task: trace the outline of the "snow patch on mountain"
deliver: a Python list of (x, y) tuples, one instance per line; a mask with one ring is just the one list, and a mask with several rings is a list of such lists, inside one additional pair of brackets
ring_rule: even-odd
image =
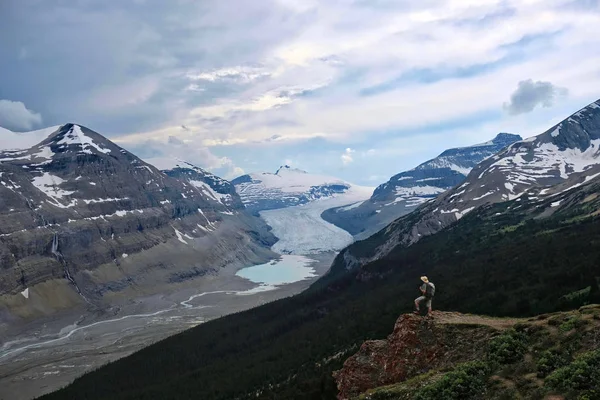
[(87, 204), (101, 203), (110, 202), (125, 201), (130, 199), (126, 197), (122, 198), (111, 198), (87, 199), (82, 200)]
[[(583, 172), (599, 163), (600, 149), (600, 139), (592, 139), (586, 149), (582, 150), (577, 147), (561, 149), (555, 144), (551, 142), (543, 142), (541, 137), (536, 141), (518, 142), (501, 154), (498, 159), (480, 173), (478, 179), (484, 179), (488, 176), (502, 174), (507, 182), (503, 185), (510, 191), (503, 196), (510, 201), (530, 187), (539, 183), (546, 179), (552, 182), (558, 177), (562, 179), (568, 179), (572, 174)], [(557, 138), (554, 134), (560, 127), (560, 125), (550, 132), (550, 137)]]
[(59, 140), (56, 144), (65, 146), (76, 145), (81, 147), (81, 152), (89, 154), (93, 154), (92, 149), (94, 149), (99, 152), (106, 154), (110, 153), (112, 151), (109, 149), (103, 148), (98, 144), (94, 142), (92, 138), (86, 135), (81, 129), (80, 125), (72, 125), (71, 129)]
[(204, 193), (209, 196), (213, 199), (217, 201), (226, 202), (231, 200), (231, 194), (225, 194), (219, 193), (213, 189), (210, 185), (202, 181), (190, 180), (189, 182), (193, 185), (198, 188)]
[(182, 243), (187, 245), (189, 244), (185, 239), (184, 241), (184, 237), (187, 239), (191, 240), (194, 239), (190, 236), (186, 234), (181, 232), (175, 228), (173, 227), (174, 230), (176, 234), (178, 241), (182, 242)]
[(41, 176), (33, 177), (32, 184), (47, 196), (52, 199), (53, 204), (61, 208), (65, 208), (73, 206), (76, 202), (75, 200), (68, 205), (64, 205), (62, 202), (66, 196), (72, 195), (75, 191), (67, 191), (60, 188), (60, 185), (66, 181), (61, 178), (45, 171)]

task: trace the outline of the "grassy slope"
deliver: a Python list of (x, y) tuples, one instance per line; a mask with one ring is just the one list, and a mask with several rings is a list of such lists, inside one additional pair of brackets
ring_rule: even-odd
[[(337, 392), (331, 374), (365, 339), (380, 338), (388, 334), (397, 316), (411, 308), (413, 298), (417, 296), (418, 276), (428, 273), (438, 288), (434, 306), (443, 309), (500, 316), (525, 316), (577, 307), (595, 297), (598, 289), (595, 278), (600, 276), (600, 221), (595, 217), (580, 219), (567, 215), (522, 223), (524, 216), (514, 212), (498, 216), (509, 205), (499, 205), (487, 209), (473, 212), (449, 229), (423, 240), (407, 249), (398, 248), (386, 258), (366, 266), (364, 270), (332, 275), (305, 293), (238, 314), (212, 321), (158, 343), (75, 381), (73, 385), (43, 399), (211, 399), (256, 398), (271, 399), (334, 399)], [(588, 287), (592, 288), (581, 295), (572, 294)]]

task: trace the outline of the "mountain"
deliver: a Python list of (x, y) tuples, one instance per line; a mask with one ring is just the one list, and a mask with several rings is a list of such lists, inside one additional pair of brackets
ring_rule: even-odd
[(162, 170), (165, 174), (178, 180), (187, 182), (197, 188), (198, 191), (211, 198), (234, 210), (241, 210), (245, 209), (240, 197), (236, 191), (232, 183), (188, 162), (177, 159), (169, 169)]
[[(514, 200), (518, 202), (532, 201), (542, 203), (551, 198), (555, 199), (553, 203), (555, 208), (561, 204), (560, 195), (600, 176), (600, 99), (577, 112), (541, 134), (512, 144), (497, 154), (484, 160), (471, 171), (464, 183), (438, 196), (435, 200), (422, 205), (412, 213), (398, 219), (368, 239), (368, 243), (356, 243), (348, 247), (342, 254), (344, 268), (352, 268), (375, 260), (388, 253), (397, 246), (409, 246), (426, 236), (433, 234), (456, 222), (470, 212), (484, 205)], [(547, 213), (554, 212), (550, 208)]]
[(310, 174), (304, 171), (286, 165), (279, 168), (274, 174), (265, 172), (249, 174), (238, 177), (232, 181), (246, 208), (251, 212), (256, 214), (260, 211), (276, 209), (300, 205), (318, 199), (329, 197), (333, 195), (347, 192), (352, 185), (347, 182), (333, 177)]
[(220, 268), (229, 265), (240, 266), (263, 262), (273, 254), (267, 248), (275, 241), (261, 221), (246, 214), (230, 183), (192, 166), (188, 169), (178, 168), (164, 173), (86, 127), (70, 123), (61, 126), (41, 142), (28, 149), (2, 151), (0, 157), (0, 307), (2, 319), (20, 317), (26, 320), (74, 307), (89, 307), (100, 309), (140, 296), (160, 292), (166, 288), (206, 274), (218, 274)]
[[(591, 323), (585, 308), (571, 313), (547, 315), (562, 310), (573, 310), (590, 303), (600, 303), (600, 247), (596, 245), (600, 234), (600, 179), (592, 179), (582, 185), (539, 202), (516, 199), (478, 207), (450, 226), (409, 246), (398, 246), (380, 258), (359, 268), (341, 269), (320, 279), (305, 292), (240, 313), (213, 320), (155, 344), (78, 379), (71, 385), (42, 399), (49, 400), (81, 398), (92, 399), (264, 399), (335, 399), (340, 391), (332, 372), (343, 370), (348, 359), (366, 364), (370, 369), (356, 369), (357, 375), (376, 382), (380, 376), (387, 383), (385, 373), (399, 371), (406, 361), (415, 367), (405, 384), (428, 384), (452, 371), (442, 369), (418, 379), (419, 357), (407, 352), (397, 352), (398, 357), (383, 351), (391, 347), (379, 340), (367, 355), (360, 350), (365, 340), (389, 336), (399, 315), (411, 311), (413, 299), (418, 296), (419, 276), (427, 274), (437, 286), (433, 307), (437, 310), (501, 317), (528, 317), (511, 326), (528, 336), (531, 344), (524, 347), (514, 339), (502, 340), (497, 348), (510, 350), (514, 344), (530, 353), (519, 362), (504, 367), (501, 376), (512, 380), (492, 386), (517, 390), (495, 398), (543, 398), (547, 393), (530, 397), (531, 392), (542, 388), (536, 372), (547, 374), (563, 365), (568, 369), (574, 356), (597, 346), (597, 316)], [(466, 315), (436, 329), (447, 341), (436, 341), (437, 336), (424, 329), (404, 344), (418, 346), (420, 340), (438, 356), (453, 363), (466, 362), (473, 351), (484, 361), (491, 338), (501, 336), (480, 326), (482, 317)], [(377, 389), (377, 398), (399, 398), (405, 388), (400, 384)], [(458, 369), (458, 381), (449, 376), (442, 381), (459, 383), (466, 370)], [(570, 369), (561, 375), (567, 378), (578, 375)], [(446, 398), (435, 391), (430, 399)], [(342, 268), (343, 255), (337, 260)], [(368, 246), (368, 241), (356, 243)], [(502, 318), (501, 325), (510, 321)]]
[(472, 146), (450, 149), (445, 151), (435, 158), (425, 162), (413, 169), (395, 175), (385, 183), (377, 187), (369, 200), (343, 207), (335, 208), (325, 211), (322, 218), (346, 230), (358, 238), (365, 238), (380, 230), (397, 218), (410, 212), (425, 202), (430, 200), (449, 189), (463, 182), (468, 174), (477, 164), (513, 143), (522, 139), (520, 136), (506, 133), (499, 133), (493, 140)]

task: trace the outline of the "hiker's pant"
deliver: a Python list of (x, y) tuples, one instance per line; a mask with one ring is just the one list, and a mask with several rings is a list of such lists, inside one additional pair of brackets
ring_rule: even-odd
[(424, 303), (422, 302), (425, 301), (425, 305), (428, 309), (431, 308), (432, 300), (431, 298), (428, 298), (424, 296), (420, 296), (414, 301), (418, 304)]

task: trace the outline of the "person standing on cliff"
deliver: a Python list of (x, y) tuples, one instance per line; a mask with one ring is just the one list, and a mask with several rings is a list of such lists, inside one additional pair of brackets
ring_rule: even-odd
[(423, 283), (420, 288), (422, 295), (415, 300), (415, 309), (414, 314), (420, 315), (420, 306), (422, 302), (425, 302), (425, 306), (427, 307), (428, 311), (427, 315), (429, 316), (432, 311), (432, 300), (434, 296), (435, 292), (435, 285), (428, 280), (427, 276), (422, 276), (421, 279)]

